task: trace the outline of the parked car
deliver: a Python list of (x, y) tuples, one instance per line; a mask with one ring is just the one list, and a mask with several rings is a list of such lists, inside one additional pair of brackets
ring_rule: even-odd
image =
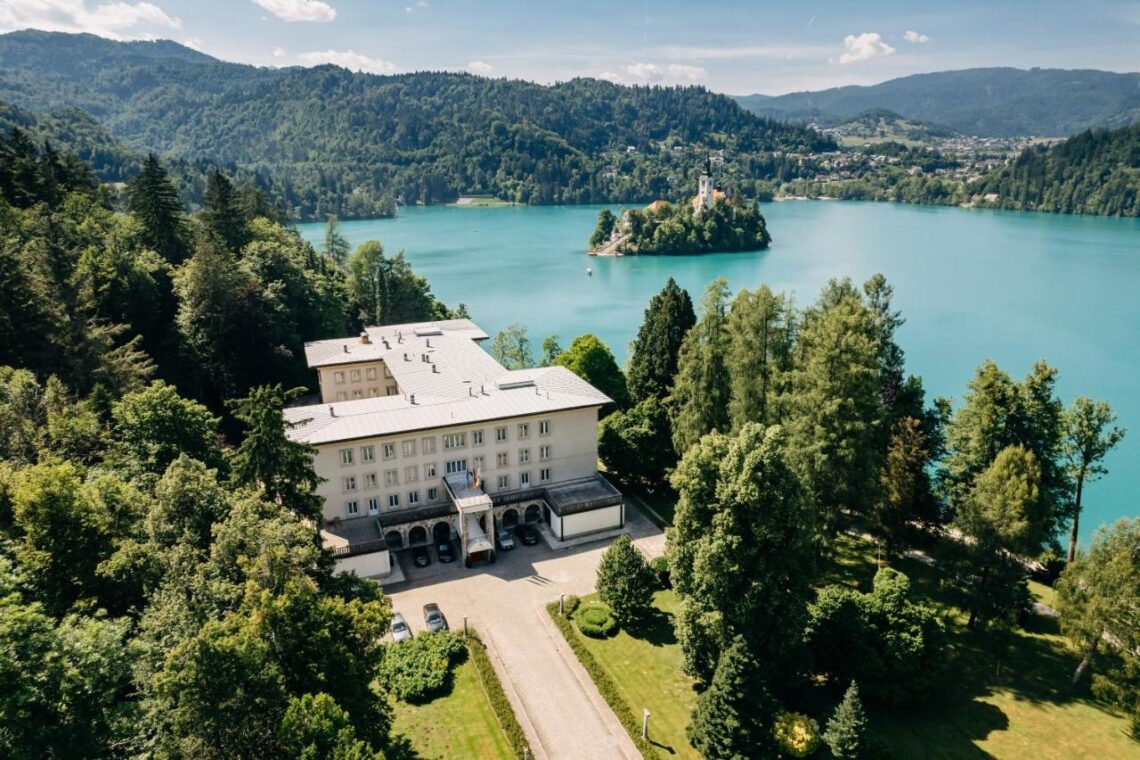
[(412, 549), (412, 553), (413, 563), (418, 567), (428, 567), (431, 563), (431, 559), (427, 548), (423, 546), (419, 546)]
[(436, 632), (449, 630), (449, 626), (445, 617), (437, 604), (430, 603), (423, 606), (424, 621), (427, 627), (430, 631)]
[(499, 530), (496, 537), (498, 547), (503, 550), (510, 550), (515, 548), (515, 543), (514, 538), (510, 531), (504, 528)]
[(401, 613), (396, 612), (393, 617), (391, 625), (392, 636), (395, 642), (400, 642), (413, 639), (413, 633)]
[(438, 544), (437, 549), (438, 558), (441, 563), (449, 563), (455, 561), (455, 554), (453, 546), (450, 542)]
[(531, 546), (537, 544), (540, 538), (537, 529), (533, 526), (529, 524), (522, 524), (517, 531), (518, 535), (522, 543), (527, 546)]

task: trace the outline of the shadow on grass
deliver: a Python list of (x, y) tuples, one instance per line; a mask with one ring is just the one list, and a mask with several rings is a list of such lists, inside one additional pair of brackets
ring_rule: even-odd
[(389, 745), (384, 749), (384, 757), (388, 760), (420, 760), (421, 756), (415, 751), (410, 740), (402, 734), (393, 733), (389, 741)]
[(677, 644), (677, 639), (675, 633), (673, 616), (653, 606), (648, 613), (640, 620), (626, 628), (627, 633), (634, 639), (642, 640), (654, 646), (667, 646)]
[(650, 738), (648, 740), (651, 745), (664, 751), (671, 755), (676, 755), (676, 750), (670, 745), (663, 744)]

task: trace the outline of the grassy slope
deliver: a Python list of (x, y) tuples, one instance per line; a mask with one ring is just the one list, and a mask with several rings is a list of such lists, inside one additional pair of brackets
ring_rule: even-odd
[[(1025, 758), (1030, 760), (1140, 757), (1140, 744), (1126, 737), (1127, 721), (1089, 699), (1087, 693), (1070, 694), (1066, 687), (1076, 659), (1051, 619), (1037, 618), (1029, 631), (1014, 632), (1009, 638), (968, 632), (951, 591), (941, 586), (936, 569), (905, 559), (895, 565), (911, 577), (914, 591), (945, 612), (951, 633), (947, 687), (926, 704), (908, 709), (872, 709), (872, 723), (900, 758)], [(662, 616), (648, 630), (633, 637), (624, 632), (604, 642), (587, 639), (592, 652), (607, 667), (636, 713), (646, 705), (653, 713), (651, 738), (675, 751), (677, 757), (696, 757), (685, 739), (684, 730), (695, 697), (689, 679), (679, 672), (681, 655), (668, 623), (676, 602), (672, 594), (664, 591), (655, 598)], [(825, 576), (825, 582), (847, 583), (867, 590), (876, 567), (874, 549), (868, 544), (846, 536), (839, 544), (834, 563)], [(814, 715), (825, 720), (839, 695), (821, 687), (807, 697)]]
[(499, 725), (471, 661), (467, 659), (454, 670), (452, 691), (448, 694), (423, 705), (410, 705), (397, 702), (394, 729), (408, 739), (417, 755), (425, 760), (465, 757), (507, 760), (513, 757), (505, 735)]

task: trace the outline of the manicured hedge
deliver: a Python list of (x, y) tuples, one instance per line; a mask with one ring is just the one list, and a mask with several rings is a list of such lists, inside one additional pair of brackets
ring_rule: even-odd
[(474, 631), (469, 631), (467, 645), (468, 651), (492, 708), (504, 732), (513, 751), (518, 758), (532, 757), (525, 734), (503, 689), (502, 685), (486, 652), (485, 645)]
[(590, 676), (598, 690), (625, 729), (637, 748), (647, 760), (664, 760), (656, 747), (641, 736), (641, 715), (635, 715), (619, 692), (614, 682), (594, 656), (588, 649), (570, 621), (558, 613), (558, 601), (547, 605), (548, 613), (585, 670)]
[(612, 611), (607, 605), (595, 602), (578, 608), (572, 617), (582, 633), (593, 638), (605, 638), (615, 633), (617, 629), (617, 624)]

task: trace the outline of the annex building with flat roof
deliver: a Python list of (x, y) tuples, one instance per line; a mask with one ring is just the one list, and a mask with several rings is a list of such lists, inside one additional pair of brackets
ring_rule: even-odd
[(354, 571), (363, 576), (386, 576), (391, 568), (390, 550), (459, 540), (460, 556), (468, 565), (481, 560), (494, 560), (496, 531), (525, 522), (543, 522), (555, 538), (563, 540), (622, 526), (625, 518), (621, 493), (597, 472), (597, 410), (611, 399), (563, 366), (508, 371), (479, 345), (489, 336), (468, 319), (367, 327), (359, 336), (306, 343), (306, 360), (318, 375), (320, 403), (285, 409), (289, 438), (313, 446), (315, 471), (323, 480), (317, 490), (323, 501), (323, 541), (336, 557), (338, 571)]

